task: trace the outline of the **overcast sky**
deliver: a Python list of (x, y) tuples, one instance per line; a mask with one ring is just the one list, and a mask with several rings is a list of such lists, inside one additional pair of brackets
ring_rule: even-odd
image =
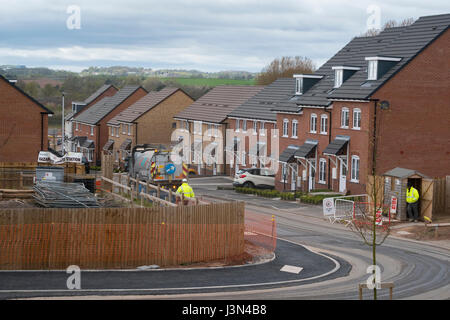
[[(204, 71), (239, 70), (258, 72), (274, 58), (284, 56), (305, 56), (314, 60), (317, 68), (354, 37), (366, 31), (368, 22), (376, 22), (374, 7), (379, 9), (381, 24), (389, 20), (400, 20), (411, 17), (416, 19), (421, 16), (450, 13), (449, 0), (408, 1), (400, 0), (393, 1), (301, 0), (164, 0), (154, 1), (128, 0), (124, 1), (114, 0), (24, 0), (18, 1), (0, 0), (0, 64), (23, 64), (29, 66), (40, 66), (77, 71), (90, 66), (110, 66), (115, 65), (140, 66), (154, 69), (169, 68), (197, 69)], [(78, 6), (80, 10), (79, 20), (73, 11), (66, 13), (70, 5)], [(80, 20), (80, 29), (70, 29), (67, 25), (68, 19), (72, 27)]]

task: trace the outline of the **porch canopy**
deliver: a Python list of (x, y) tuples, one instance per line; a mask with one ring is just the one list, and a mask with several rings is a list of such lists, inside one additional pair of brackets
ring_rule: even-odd
[(111, 151), (113, 149), (114, 141), (115, 140), (108, 140), (105, 144), (103, 148), (104, 151)]

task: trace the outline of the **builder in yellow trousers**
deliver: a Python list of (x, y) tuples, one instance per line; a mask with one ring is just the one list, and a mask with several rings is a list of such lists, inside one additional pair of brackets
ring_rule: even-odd
[[(182, 181), (182, 185), (177, 189), (176, 193), (179, 194), (183, 194), (185, 198), (194, 198), (195, 196), (193, 189), (189, 185), (187, 182), (187, 179), (183, 179)], [(184, 200), (184, 205), (188, 205), (189, 201), (190, 200)], [(177, 196), (177, 204), (179, 199)]]

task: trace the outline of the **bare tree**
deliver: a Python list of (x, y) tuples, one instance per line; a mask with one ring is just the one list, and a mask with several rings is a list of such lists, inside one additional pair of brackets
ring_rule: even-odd
[(295, 57), (288, 57), (284, 57), (275, 59), (267, 66), (266, 66), (256, 78), (256, 83), (259, 85), (267, 85), (280, 78), (291, 78), (294, 74), (307, 73), (311, 73), (315, 70), (315, 66), (312, 60), (306, 57), (297, 56)]
[(379, 34), (383, 31), (390, 28), (397, 27), (401, 27), (408, 26), (414, 23), (415, 19), (411, 17), (409, 18), (403, 19), (402, 21), (398, 22), (394, 20), (389, 20), (385, 23), (381, 29), (375, 29), (375, 28), (367, 30), (366, 32), (361, 35), (361, 36), (366, 37), (375, 36)]

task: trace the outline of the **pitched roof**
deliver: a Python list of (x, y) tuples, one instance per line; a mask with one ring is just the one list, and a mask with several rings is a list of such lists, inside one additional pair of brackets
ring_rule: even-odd
[(423, 177), (428, 178), (425, 175), (417, 171), (409, 169), (397, 167), (395, 168), (390, 170), (383, 174), (383, 176), (391, 176), (403, 179), (417, 174)]
[[(333, 93), (328, 97), (333, 98), (367, 99), (386, 82), (413, 59), (423, 50), (449, 28), (450, 20), (450, 13), (443, 15), (439, 15), (422, 17), (409, 26), (401, 28), (391, 28), (396, 30), (387, 29), (382, 33), (386, 36), (391, 36), (391, 41), (385, 44), (373, 43), (373, 52), (355, 57), (352, 63), (363, 67), (358, 71)], [(402, 59), (388, 70), (380, 79), (372, 81), (367, 81), (367, 62), (364, 58), (372, 54), (377, 56), (392, 57), (398, 57)]]
[(74, 121), (80, 122), (93, 125), (96, 124), (106, 116), (130, 96), (140, 88), (143, 88), (139, 86), (126, 86), (118, 91), (114, 96), (110, 97), (106, 97), (102, 99), (98, 102), (90, 107), (79, 115), (74, 118)]
[(2, 80), (4, 81), (13, 88), (20, 92), (22, 94), (33, 102), (44, 110), (45, 112), (42, 113), (50, 114), (54, 114), (54, 112), (47, 108), (42, 104), (38, 101), (29, 95), (20, 88), (14, 84), (13, 84), (7, 79), (1, 75), (0, 76), (0, 80)]
[(108, 124), (116, 125), (120, 122), (133, 122), (145, 113), (149, 111), (166, 99), (176, 92), (182, 89), (171, 87), (166, 87), (159, 91), (152, 91), (129, 107), (110, 120)]
[(110, 88), (112, 87), (116, 88), (113, 85), (109, 84), (105, 84), (97, 90), (87, 98), (84, 101), (85, 104), (89, 104), (96, 99), (102, 94)]
[[(440, 35), (447, 30), (450, 22), (450, 14), (430, 16), (420, 18), (410, 26), (390, 28), (386, 29), (377, 36), (365, 37), (357, 37), (352, 40), (314, 73), (325, 76), (302, 95), (295, 95), (288, 99), (277, 104), (272, 110), (276, 112), (301, 112), (301, 106), (328, 106), (332, 103), (332, 99), (345, 99), (366, 100), (403, 67)], [(365, 58), (371, 56), (380, 56), (397, 57), (402, 58), (379, 79), (374, 81), (367, 81), (367, 62)], [(334, 66), (347, 66), (360, 67), (338, 88), (334, 88), (334, 79), (335, 71), (331, 68)]]
[(232, 111), (228, 116), (231, 117), (276, 121), (276, 115), (271, 110), (276, 103), (291, 97), (295, 92), (295, 78), (281, 78), (266, 86), (255, 95)]
[(225, 120), (228, 115), (236, 108), (252, 97), (264, 88), (263, 86), (235, 86), (226, 85), (222, 86), (218, 86), (212, 89), (188, 107), (173, 117), (179, 119), (184, 119), (196, 121), (202, 121), (216, 123), (220, 123)]

